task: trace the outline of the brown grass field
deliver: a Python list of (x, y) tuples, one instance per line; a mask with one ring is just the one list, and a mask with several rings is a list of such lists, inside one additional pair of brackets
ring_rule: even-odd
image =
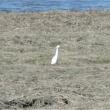
[[(110, 110), (110, 12), (98, 12), (92, 11), (90, 12), (62, 12), (28, 13), (0, 13), (0, 110), (30, 110), (34, 109), (41, 110)], [(55, 48), (58, 43), (61, 46), (59, 50), (59, 57), (57, 65), (50, 65), (51, 59), (55, 52)]]

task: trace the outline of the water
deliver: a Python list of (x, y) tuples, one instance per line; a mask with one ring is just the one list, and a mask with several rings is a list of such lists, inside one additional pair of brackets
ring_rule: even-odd
[(0, 11), (4, 11), (11, 12), (9, 11), (21, 12), (37, 12), (35, 11), (39, 12), (46, 11), (61, 10), (77, 11), (94, 10), (92, 9), (99, 10), (110, 10), (110, 0), (0, 0)]

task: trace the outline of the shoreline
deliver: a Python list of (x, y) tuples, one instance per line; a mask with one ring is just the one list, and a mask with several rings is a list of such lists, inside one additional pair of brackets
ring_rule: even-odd
[(103, 15), (101, 16), (105, 15), (105, 16), (110, 14), (110, 11), (102, 11), (93, 10), (89, 11), (85, 11), (83, 12), (77, 11), (56, 11), (42, 12), (0, 12), (1, 17), (3, 15), (8, 15), (6, 16), (10, 15), (14, 16), (12, 15), (22, 15), (26, 16), (24, 15), (28, 16), (29, 15), (35, 16), (39, 15), (37, 16), (41, 15), (41, 16), (45, 15), (50, 16), (48, 15), (53, 15), (54, 17), (54, 13), (57, 17), (57, 15), (61, 16), (60, 15), (64, 16), (62, 15), (66, 16), (70, 15), (70, 16), (74, 15), (75, 16), (87, 16), (88, 15), (93, 16), (96, 15), (96, 16), (100, 15), (98, 16)]
[(110, 11), (110, 10), (98, 10), (92, 9), (94, 10), (84, 10), (86, 11), (80, 10), (82, 11), (78, 10), (72, 10), (74, 11), (68, 10), (57, 10), (43, 11), (23, 11), (25, 12), (21, 11), (22, 12), (18, 11), (20, 12), (12, 11), (0, 11), (0, 13), (16, 13), (20, 14), (18, 13), (22, 14), (26, 14), (30, 13), (28, 14), (33, 13), (33, 14), (36, 13), (93, 13), (91, 12), (98, 13), (109, 13)]

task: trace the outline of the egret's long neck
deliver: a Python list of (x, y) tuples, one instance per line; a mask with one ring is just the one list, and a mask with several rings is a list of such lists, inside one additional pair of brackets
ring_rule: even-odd
[(56, 51), (55, 56), (58, 57), (58, 48), (56, 48)]

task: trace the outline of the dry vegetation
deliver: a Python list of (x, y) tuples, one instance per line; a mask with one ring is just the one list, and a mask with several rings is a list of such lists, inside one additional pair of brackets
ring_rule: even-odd
[[(11, 109), (16, 108), (17, 110), (22, 109), (30, 110), (31, 109), (51, 109), (68, 110), (66, 109), (75, 110), (110, 110), (110, 12), (87, 12), (83, 13), (75, 12), (51, 12), (49, 13), (23, 13), (19, 14), (15, 13), (0, 13), (0, 109)], [(57, 44), (61, 44), (60, 52), (59, 61), (57, 65), (52, 66), (50, 63), (52, 56), (53, 56), (55, 47)]]

